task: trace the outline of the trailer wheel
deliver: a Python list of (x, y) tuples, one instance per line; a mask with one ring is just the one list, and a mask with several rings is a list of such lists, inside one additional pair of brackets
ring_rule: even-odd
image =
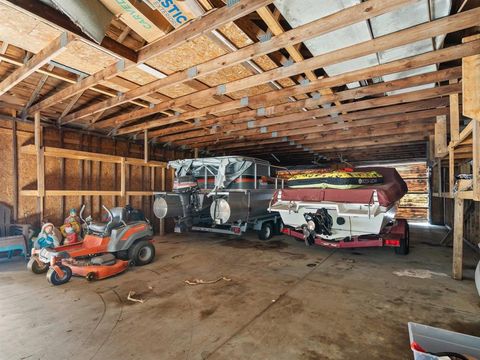
[(274, 226), (274, 234), (277, 235), (281, 235), (283, 234), (283, 230), (284, 226), (283, 221), (280, 219), (278, 219)]
[(395, 247), (394, 250), (397, 255), (407, 255), (409, 252), (409, 244), (410, 240), (409, 227), (408, 223), (406, 221), (405, 228), (405, 233), (404, 237), (400, 240), (400, 245), (399, 247)]
[(260, 240), (266, 240), (270, 239), (273, 235), (274, 230), (273, 227), (273, 223), (271, 222), (265, 222), (264, 224), (263, 222), (261, 229), (258, 233), (258, 236)]

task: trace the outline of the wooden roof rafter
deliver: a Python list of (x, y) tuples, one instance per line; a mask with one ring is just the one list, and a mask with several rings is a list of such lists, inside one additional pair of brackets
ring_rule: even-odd
[[(279, 79), (302, 73), (307, 69), (314, 69), (322, 67), (326, 65), (348, 60), (367, 55), (373, 52), (389, 49), (407, 44), (418, 40), (467, 28), (472, 26), (476, 23), (476, 19), (480, 14), (480, 9), (475, 9), (464, 13), (459, 14), (446, 18), (419, 25), (374, 39), (329, 53), (317, 56), (299, 63), (294, 64), (287, 67), (274, 69), (263, 73), (238, 80), (225, 84), (226, 93), (242, 90), (260, 84), (265, 83), (274, 79)], [(132, 120), (137, 118), (146, 116), (156, 111), (165, 110), (174, 106), (179, 106), (189, 103), (194, 100), (198, 101), (216, 95), (217, 89), (213, 88), (180, 97), (168, 102), (161, 103), (155, 106), (151, 109), (139, 110), (126, 114), (119, 115), (124, 119)], [(118, 117), (114, 120), (106, 118), (105, 122), (109, 123), (114, 121), (118, 121)], [(331, 78), (320, 79), (327, 85)], [(441, 61), (441, 58), (437, 58), (437, 62)], [(103, 108), (101, 105), (96, 108)]]
[[(300, 27), (291, 30), (273, 38), (268, 41), (253, 44), (233, 52), (205, 62), (189, 69), (177, 72), (165, 78), (154, 81), (119, 97), (96, 104), (69, 115), (68, 120), (77, 120), (96, 112), (115, 106), (170, 85), (177, 84), (205, 75), (215, 72), (224, 67), (235, 65), (240, 63), (282, 48), (292, 43), (298, 43), (302, 41), (343, 27), (387, 12), (417, 0), (370, 0), (368, 4), (364, 3), (347, 8), (339, 12)], [(242, 90), (261, 84), (291, 76), (303, 73), (307, 70), (315, 69), (323, 66), (314, 60), (320, 58), (316, 57), (289, 66), (270, 70), (263, 73), (226, 83), (221, 93), (225, 94)], [(196, 97), (214, 97), (218, 92), (217, 87), (196, 93)], [(170, 108), (171, 103), (159, 103), (151, 109), (150, 114)]]
[[(272, 0), (253, 0), (246, 3), (238, 3), (229, 8), (213, 11), (201, 18), (191, 22), (180, 28), (167, 34), (153, 43), (147, 45), (138, 52), (138, 57), (136, 62), (127, 62), (123, 68), (117, 70), (114, 74), (118, 75), (123, 71), (147, 61), (189, 41), (226, 23), (245, 15), (259, 7), (269, 4)], [(104, 79), (113, 75), (110, 69), (106, 68), (84, 79), (76, 86), (84, 88), (95, 85)], [(64, 99), (64, 94), (56, 96), (55, 93), (50, 100), (46, 99), (42, 100), (30, 113), (42, 110)], [(71, 115), (64, 120), (69, 121), (73, 119)], [(75, 88), (72, 87), (72, 95), (75, 95)], [(125, 94), (121, 96), (125, 98)]]

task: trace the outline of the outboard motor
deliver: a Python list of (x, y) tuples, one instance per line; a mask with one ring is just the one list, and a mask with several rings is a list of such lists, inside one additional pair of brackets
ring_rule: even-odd
[(175, 220), (175, 232), (183, 232), (189, 229), (193, 224), (194, 217), (198, 215), (202, 210), (204, 206), (204, 201), (206, 201), (206, 196), (200, 192), (195, 176), (186, 175), (188, 176), (180, 176), (174, 180), (173, 191), (174, 192), (157, 195), (154, 204), (154, 212), (157, 217), (161, 219), (169, 217), (173, 217)]

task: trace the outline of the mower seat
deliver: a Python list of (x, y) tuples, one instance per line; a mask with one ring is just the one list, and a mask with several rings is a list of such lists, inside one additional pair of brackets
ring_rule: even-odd
[(93, 222), (88, 225), (89, 230), (96, 233), (100, 233), (109, 234), (111, 230), (115, 228), (123, 225), (127, 217), (126, 209), (122, 207), (115, 207), (110, 210), (112, 214), (113, 218), (111, 223), (105, 222)]

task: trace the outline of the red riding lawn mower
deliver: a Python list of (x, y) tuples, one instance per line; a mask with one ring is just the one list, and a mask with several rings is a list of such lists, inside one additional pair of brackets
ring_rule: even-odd
[(81, 276), (89, 280), (103, 279), (120, 273), (126, 270), (130, 264), (140, 266), (148, 264), (155, 258), (155, 249), (152, 243), (153, 230), (150, 224), (141, 211), (128, 206), (124, 208), (120, 207), (109, 209), (103, 206), (108, 215), (108, 222), (93, 222), (89, 216), (86, 221), (82, 217), (85, 205), (83, 205), (79, 215), (85, 226), (86, 234), (83, 241), (54, 248), (32, 249), (32, 255), (27, 267), (34, 273), (39, 274), (47, 272), (47, 280), (54, 285), (61, 285), (69, 281), (72, 275)]

